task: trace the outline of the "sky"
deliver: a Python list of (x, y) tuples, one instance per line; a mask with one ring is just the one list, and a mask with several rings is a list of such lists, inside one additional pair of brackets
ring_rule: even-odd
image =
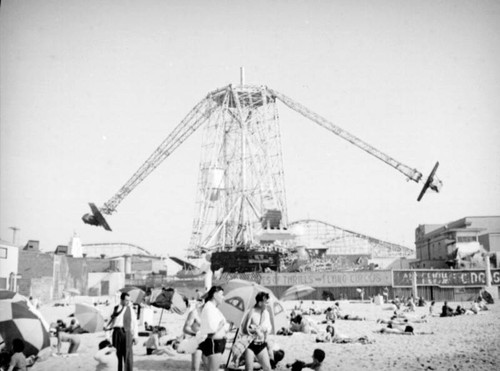
[(106, 217), (114, 232), (84, 224), (81, 219), (91, 201), (100, 206), (110, 199), (189, 112), (209, 92), (229, 84), (239, 84), (239, 68), (244, 65), (247, 84), (267, 86), (286, 95), (387, 154), (427, 176), (437, 160), (441, 163), (437, 175), (444, 182), (441, 194), (428, 193), (421, 202), (415, 202), (422, 185), (407, 181), (404, 175), (279, 103), (285, 179), (289, 220), (314, 219), (394, 243), (414, 248), (414, 233), (419, 224), (442, 224), (468, 216), (500, 215), (500, 16), (500, 1), (431, 0), (409, 1), (327, 1), (221, 1), (3, 0), (0, 15), (0, 239), (13, 241), (12, 227), (17, 227), (16, 243), (23, 246), (29, 240), (39, 240), (42, 250), (53, 251), (57, 245), (66, 245), (76, 232), (84, 243), (115, 242), (133, 243), (159, 255), (185, 255), (195, 211), (196, 184), (201, 150), (202, 130), (195, 132), (117, 207), (117, 213)]

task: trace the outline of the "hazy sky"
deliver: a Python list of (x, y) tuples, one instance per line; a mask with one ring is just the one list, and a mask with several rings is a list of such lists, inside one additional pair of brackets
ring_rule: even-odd
[(4, 0), (0, 9), (1, 52), (0, 163), (0, 238), (12, 242), (12, 226), (20, 228), (16, 241), (23, 245), (30, 239), (39, 240), (43, 250), (54, 250), (58, 244), (67, 244), (75, 231), (84, 243), (131, 242), (158, 254), (182, 255), (188, 245), (194, 213), (202, 130), (195, 133), (121, 203), (116, 213), (107, 217), (113, 232), (83, 224), (80, 217), (88, 211), (89, 200), (99, 206), (112, 197), (179, 122), (210, 91), (231, 83), (239, 84), (239, 66), (245, 66), (247, 84), (266, 85), (289, 96), (386, 153), (427, 175), (437, 160), (441, 163), (438, 175), (444, 184), (441, 194), (428, 193), (421, 203), (415, 202), (422, 185), (406, 181), (402, 174), (280, 104), (285, 178), (290, 222), (308, 217), (413, 248), (415, 228), (420, 224), (444, 223), (471, 215), (500, 215), (500, 1), (350, 1), (214, 1)]

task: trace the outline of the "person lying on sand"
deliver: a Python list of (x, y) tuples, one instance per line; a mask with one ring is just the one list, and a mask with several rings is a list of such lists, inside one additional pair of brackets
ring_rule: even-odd
[(336, 302), (333, 308), (333, 311), (336, 319), (346, 320), (357, 321), (362, 321), (366, 319), (364, 318), (359, 316), (347, 314), (345, 314), (341, 311), (340, 306), (338, 302)]
[(414, 327), (410, 325), (405, 325), (407, 326), (394, 326), (381, 328), (380, 330), (375, 331), (375, 333), (388, 334), (409, 335), (421, 335), (434, 334), (434, 332), (418, 332), (414, 331)]
[(321, 312), (316, 306), (314, 301), (312, 301), (311, 306), (308, 310), (308, 314), (311, 315), (315, 315), (322, 314)]
[(342, 336), (335, 332), (334, 326), (328, 325), (324, 333), (320, 333), (316, 338), (316, 342), (328, 342), (340, 344), (353, 344), (351, 343), (369, 344), (373, 342), (366, 336), (358, 337), (351, 338)]
[(419, 318), (413, 319), (397, 317), (394, 316), (390, 318), (392, 319), (386, 320), (382, 319), (378, 319), (377, 322), (378, 323), (382, 324), (399, 325), (399, 326), (411, 324), (410, 322), (417, 323), (424, 323), (428, 321), (424, 318)]
[(354, 315), (345, 314), (338, 317), (338, 319), (344, 320), (357, 321), (362, 321), (366, 320), (366, 318)]
[(290, 325), (290, 330), (293, 332), (300, 332), (308, 334), (313, 333), (311, 334), (316, 334), (319, 332), (318, 329), (314, 323), (310, 320), (304, 316), (300, 315), (296, 315), (298, 316), (292, 317)]

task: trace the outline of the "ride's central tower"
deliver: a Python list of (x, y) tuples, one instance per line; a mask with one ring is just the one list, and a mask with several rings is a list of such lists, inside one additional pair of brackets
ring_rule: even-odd
[(190, 245), (190, 249), (194, 252), (204, 249), (233, 250), (240, 248), (249, 249), (259, 244), (263, 229), (287, 227), (287, 214), (279, 119), (275, 97), (264, 87), (243, 85), (237, 86), (230, 85), (213, 93), (209, 96), (215, 106), (205, 125), (203, 134), (196, 203), (196, 211)]

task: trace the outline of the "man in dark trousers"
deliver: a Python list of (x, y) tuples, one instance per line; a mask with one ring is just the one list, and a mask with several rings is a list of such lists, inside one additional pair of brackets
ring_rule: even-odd
[(113, 328), (112, 337), (112, 341), (113, 345), (116, 349), (116, 353), (118, 358), (118, 371), (133, 371), (133, 344), (136, 342), (135, 339), (138, 334), (137, 327), (137, 321), (135, 313), (129, 299), (129, 294), (125, 292), (121, 294), (119, 305), (115, 306), (111, 319), (111, 324), (109, 325)]

